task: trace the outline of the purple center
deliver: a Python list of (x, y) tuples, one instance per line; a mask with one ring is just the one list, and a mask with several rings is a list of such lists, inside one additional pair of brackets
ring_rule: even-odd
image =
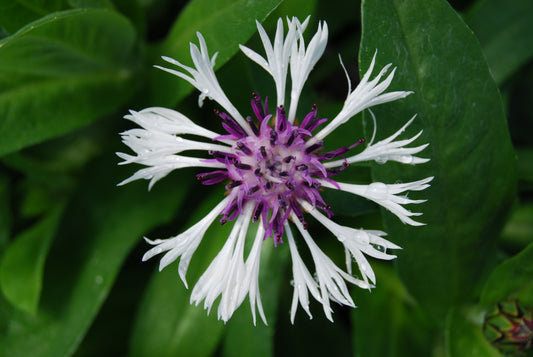
[(254, 93), (251, 103), (256, 119), (246, 118), (254, 135), (248, 135), (229, 114), (216, 111), (223, 121), (222, 125), (229, 134), (214, 139), (234, 141), (231, 153), (211, 151), (212, 160), (226, 164), (226, 170), (218, 170), (196, 175), (206, 186), (230, 179), (230, 183), (225, 186), (232, 198), (229, 204), (222, 212), (221, 224), (237, 217), (241, 213), (244, 203), (251, 201), (256, 202), (252, 221), (257, 221), (261, 215), (266, 232), (265, 237), (273, 236), (275, 244), (282, 243), (283, 224), (293, 212), (306, 228), (300, 201), (305, 200), (331, 217), (330, 206), (326, 204), (319, 193), (320, 183), (318, 179), (327, 180), (334, 183), (329, 177), (336, 175), (349, 165), (345, 162), (343, 166), (337, 169), (326, 169), (321, 162), (340, 157), (365, 140), (360, 140), (351, 146), (324, 153), (317, 153), (324, 147), (321, 141), (307, 146), (307, 142), (312, 136), (312, 131), (328, 119), (318, 119), (316, 104), (305, 117), (299, 126), (292, 125), (287, 119), (284, 108), (278, 106), (276, 116), (268, 113), (268, 97), (263, 107), (260, 96)]

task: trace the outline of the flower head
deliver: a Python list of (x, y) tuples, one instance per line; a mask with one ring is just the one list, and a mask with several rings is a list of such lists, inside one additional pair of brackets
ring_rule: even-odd
[[(185, 285), (187, 268), (208, 227), (219, 217), (220, 224), (234, 221), (232, 230), (224, 246), (192, 289), (191, 302), (200, 303), (209, 311), (219, 296), (218, 317), (226, 322), (244, 300), (249, 297), (255, 324), (256, 306), (262, 319), (266, 323), (261, 301), (258, 278), (261, 246), (271, 238), (276, 246), (286, 242), (291, 253), (294, 287), (291, 317), (292, 322), (299, 303), (310, 317), (309, 293), (322, 304), (327, 318), (332, 320), (330, 301), (354, 307), (346, 282), (370, 290), (377, 279), (366, 257), (389, 260), (396, 257), (386, 250), (401, 248), (383, 238), (385, 232), (352, 228), (340, 225), (331, 219), (334, 212), (321, 195), (322, 188), (340, 190), (372, 200), (390, 211), (406, 224), (421, 225), (411, 217), (421, 215), (404, 208), (405, 204), (417, 204), (424, 201), (409, 199), (401, 193), (426, 189), (433, 177), (402, 184), (372, 183), (368, 185), (358, 185), (340, 182), (333, 179), (352, 163), (368, 160), (384, 162), (389, 160), (412, 164), (422, 163), (429, 160), (415, 156), (427, 146), (405, 147), (418, 138), (420, 133), (410, 139), (396, 140), (414, 118), (390, 137), (375, 144), (358, 139), (335, 150), (325, 152), (323, 142), (329, 134), (358, 113), (372, 106), (406, 97), (410, 92), (385, 92), (394, 77), (394, 69), (382, 80), (389, 71), (390, 64), (371, 80), (375, 57), (359, 85), (352, 91), (349, 83), (349, 92), (340, 113), (331, 121), (320, 117), (316, 104), (297, 121), (298, 103), (304, 83), (324, 51), (327, 42), (328, 30), (326, 22), (319, 23), (317, 32), (306, 47), (303, 34), (309, 21), (287, 20), (288, 31), (284, 37), (283, 21), (279, 18), (273, 44), (261, 25), (257, 25), (267, 58), (244, 46), (240, 46), (245, 55), (265, 69), (274, 79), (277, 97), (274, 110), (258, 94), (252, 94), (250, 116), (244, 116), (232, 105), (219, 84), (213, 69), (217, 55), (209, 56), (204, 38), (198, 33), (200, 47), (190, 44), (194, 69), (164, 56), (165, 61), (177, 66), (178, 70), (156, 66), (187, 81), (200, 91), (199, 107), (206, 98), (216, 101), (221, 109), (214, 112), (220, 118), (224, 134), (215, 133), (196, 124), (179, 112), (163, 108), (149, 108), (131, 113), (125, 117), (142, 127), (122, 132), (123, 141), (136, 155), (117, 153), (127, 163), (137, 163), (147, 166), (119, 184), (139, 179), (150, 179), (150, 186), (173, 170), (185, 167), (202, 167), (197, 179), (204, 185), (224, 184), (228, 194), (203, 219), (181, 234), (168, 239), (147, 241), (155, 246), (144, 255), (143, 260), (165, 252), (160, 264), (160, 270), (179, 258), (179, 274)], [(325, 226), (345, 248), (347, 271), (342, 270), (321, 250), (307, 230), (307, 220), (309, 216)], [(252, 248), (245, 260), (244, 245), (250, 222), (260, 221)], [(312, 275), (298, 253), (299, 245), (306, 245), (310, 251), (316, 274)], [(290, 101), (286, 112), (285, 93), (289, 68), (291, 79)], [(191, 157), (181, 153), (192, 150), (206, 152), (205, 157)], [(352, 274), (352, 259), (361, 271), (359, 276)], [(366, 145), (358, 154), (350, 154), (353, 148)], [(194, 135), (198, 140), (183, 139), (182, 134)], [(290, 227), (295, 227), (302, 239), (297, 239)]]

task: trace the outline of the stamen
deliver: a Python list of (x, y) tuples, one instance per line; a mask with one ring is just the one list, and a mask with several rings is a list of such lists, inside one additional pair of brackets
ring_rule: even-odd
[(247, 191), (247, 195), (252, 195), (260, 189), (261, 188), (257, 185), (255, 186), (254, 186)]
[(235, 155), (233, 154), (217, 151), (209, 150), (208, 153), (214, 157), (217, 161), (224, 163), (226, 163), (226, 161), (233, 162), (237, 159)]
[(288, 207), (288, 204), (284, 196), (285, 195), (279, 194), (278, 196), (278, 200), (280, 204), (280, 208), (285, 209)]
[(234, 161), (234, 166), (239, 169), (246, 170), (251, 170), (253, 166), (246, 164), (241, 163), (237, 161), (235, 163)]
[(296, 129), (292, 131), (291, 135), (288, 140), (286, 144), (288, 146), (292, 145), (292, 144), (296, 138), (299, 134), (299, 131)]
[(261, 102), (261, 98), (258, 94), (254, 93), (251, 94), (253, 98), (251, 102), (252, 108), (254, 112), (255, 115), (259, 121), (260, 122), (262, 122), (265, 117), (265, 114), (263, 106)]
[(234, 181), (224, 187), (228, 190), (239, 186), (244, 182), (241, 181)]
[(228, 178), (228, 172), (226, 171), (216, 170), (218, 171), (214, 171), (206, 173), (201, 173), (196, 175), (196, 176), (199, 181), (203, 181), (202, 184), (205, 185), (210, 185), (218, 183), (223, 181)]
[(241, 137), (246, 137), (247, 135), (245, 132), (237, 122), (226, 113), (222, 112), (218, 111), (220, 110), (214, 109), (214, 111), (223, 121), (222, 125), (228, 132), (236, 136)]
[(253, 222), (257, 222), (261, 213), (262, 213), (263, 207), (263, 202), (259, 202), (256, 206), (252, 219)]
[(308, 166), (304, 164), (300, 164), (296, 166), (296, 170), (299, 171), (304, 171), (308, 169)]
[(306, 148), (305, 152), (308, 154), (309, 154), (318, 149), (322, 147), (322, 143), (320, 142), (312, 145), (307, 148)]
[(264, 158), (268, 157), (267, 156), (266, 148), (263, 146), (261, 146), (260, 149), (261, 156)]
[(282, 160), (286, 163), (290, 163), (290, 161), (296, 159), (294, 158), (296, 157), (291, 155), (286, 157)]
[(253, 132), (256, 136), (259, 136), (260, 131), (255, 122), (249, 115), (248, 117), (247, 115), (246, 120)]
[(277, 108), (277, 127), (278, 131), (283, 132), (287, 126), (287, 121), (285, 113), (285, 109), (283, 105), (282, 105)]
[(254, 172), (254, 174), (258, 177), (264, 176), (263, 175), (260, 168), (257, 168)]
[(270, 143), (273, 147), (276, 143), (276, 141), (278, 136), (277, 132), (273, 129), (272, 128), (270, 135)]
[(251, 155), (252, 153), (252, 152), (246, 145), (239, 141), (237, 141), (236, 144), (239, 149), (244, 153), (247, 155)]

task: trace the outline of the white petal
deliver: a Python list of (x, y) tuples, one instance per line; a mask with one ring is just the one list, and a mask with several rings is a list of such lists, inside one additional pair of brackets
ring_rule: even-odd
[[(117, 185), (120, 186), (136, 180), (143, 179), (150, 180), (149, 189), (159, 180), (174, 170), (189, 167), (225, 168), (225, 165), (217, 162), (207, 162), (205, 159), (175, 155), (166, 155), (148, 159), (139, 159), (134, 162), (149, 166), (136, 172), (130, 177), (124, 180)], [(117, 153), (117, 155), (127, 161), (132, 161), (132, 156), (122, 153)]]
[(288, 239), (292, 262), (293, 278), (294, 289), (291, 310), (291, 323), (294, 324), (294, 320), (297, 309), (298, 301), (311, 319), (312, 317), (309, 308), (309, 299), (308, 292), (310, 291), (313, 296), (317, 301), (321, 301), (318, 285), (306, 267), (297, 250), (292, 232), (288, 223), (285, 223), (284, 227)]
[(254, 205), (250, 203), (243, 206), (243, 212), (237, 218), (231, 233), (223, 247), (200, 278), (193, 290), (191, 294), (191, 302), (197, 305), (204, 299), (204, 307), (209, 312), (218, 296), (222, 296), (218, 308), (218, 318), (226, 322), (240, 305), (250, 290), (252, 278), (244, 262), (243, 254), (246, 235), (253, 210)]
[(188, 67), (175, 60), (168, 57), (161, 57), (166, 61), (179, 67), (188, 72), (190, 75), (171, 69), (159, 66), (154, 66), (186, 80), (201, 92), (199, 99), (199, 106), (202, 106), (203, 101), (206, 97), (215, 101), (224, 108), (229, 115), (251, 136), (253, 133), (249, 125), (238, 111), (229, 100), (220, 86), (214, 72), (216, 54), (211, 58), (209, 57), (206, 43), (201, 33), (197, 32), (197, 36), (200, 44), (200, 49), (195, 45), (191, 43), (190, 48), (191, 57), (196, 68)]
[(338, 182), (335, 185), (324, 180), (319, 180), (323, 186), (328, 188), (337, 189), (357, 195), (373, 201), (385, 208), (394, 214), (404, 223), (416, 226), (423, 225), (423, 223), (417, 222), (410, 218), (412, 216), (418, 216), (422, 213), (414, 213), (404, 208), (402, 205), (407, 204), (417, 204), (425, 202), (425, 200), (413, 200), (398, 195), (409, 190), (419, 191), (429, 187), (429, 183), (433, 178), (432, 176), (422, 180), (400, 184), (387, 184), (380, 182), (375, 182), (368, 185), (361, 185)]
[[(306, 202), (302, 201), (302, 207), (306, 210), (316, 219), (332, 232), (335, 237), (339, 240), (355, 259), (367, 288), (369, 288), (368, 279), (375, 284), (375, 275), (368, 261), (363, 254), (364, 253), (375, 258), (387, 260), (394, 259), (396, 256), (388, 254), (385, 252), (376, 249), (375, 245), (379, 245), (385, 249), (386, 247), (398, 249), (399, 247), (391, 243), (380, 237), (372, 231), (362, 230), (340, 225), (334, 222), (319, 212)], [(350, 261), (347, 260), (348, 271), (351, 271)]]
[(155, 246), (144, 254), (142, 260), (145, 261), (163, 252), (167, 252), (160, 262), (159, 271), (180, 257), (179, 270), (179, 275), (186, 287), (188, 286), (186, 280), (186, 273), (192, 256), (196, 250), (205, 233), (214, 220), (223, 210), (227, 205), (231, 198), (227, 197), (223, 200), (201, 220), (184, 232), (172, 238), (161, 240), (156, 240), (152, 241), (145, 238), (147, 242)]
[(322, 303), (325, 315), (331, 321), (333, 321), (331, 313), (330, 300), (349, 306), (354, 307), (354, 304), (344, 280), (363, 288), (370, 288), (370, 285), (364, 281), (355, 278), (338, 268), (328, 256), (319, 248), (306, 230), (295, 216), (291, 215), (292, 220), (300, 232), (311, 252), (315, 266), (319, 286), (321, 294), (320, 302)]
[(404, 146), (408, 145), (418, 138), (423, 133), (421, 131), (409, 139), (396, 141), (392, 141), (401, 134), (414, 119), (416, 115), (395, 133), (389, 137), (379, 142), (374, 144), (371, 141), (366, 148), (360, 153), (347, 158), (346, 160), (337, 160), (323, 164), (325, 168), (339, 167), (345, 164), (345, 162), (352, 163), (372, 160), (382, 164), (388, 161), (394, 161), (406, 164), (411, 164), (413, 165), (427, 162), (431, 159), (421, 158), (414, 155), (424, 150), (429, 144), (426, 144), (415, 147), (406, 148)]
[(384, 67), (376, 77), (372, 81), (368, 81), (372, 73), (375, 63), (376, 53), (373, 58), (369, 68), (358, 85), (353, 91), (349, 93), (345, 101), (341, 112), (307, 143), (307, 147), (324, 138), (341, 125), (363, 110), (372, 106), (396, 100), (407, 96), (413, 92), (401, 91), (382, 94), (389, 86), (394, 76), (395, 69), (388, 75), (386, 79), (379, 83), (379, 81), (389, 68), (390, 64)]
[(304, 85), (311, 71), (322, 55), (327, 44), (328, 34), (328, 29), (326, 21), (319, 24), (317, 31), (311, 40), (306, 50), (305, 45), (302, 32), (298, 29), (298, 40), (294, 42), (291, 53), (290, 64), (292, 85), (291, 94), (291, 99), (288, 119), (291, 123), (294, 122), (300, 95)]
[(130, 114), (125, 116), (125, 118), (134, 122), (143, 128), (150, 131), (157, 132), (161, 132), (174, 135), (189, 134), (201, 136), (212, 139), (221, 135), (202, 127), (194, 123), (184, 115), (174, 110), (160, 107), (152, 107), (141, 110), (140, 112), (130, 111)]

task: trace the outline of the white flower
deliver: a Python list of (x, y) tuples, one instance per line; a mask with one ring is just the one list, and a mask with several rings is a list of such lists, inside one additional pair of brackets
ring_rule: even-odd
[[(383, 238), (385, 232), (341, 226), (330, 218), (333, 212), (321, 196), (321, 188), (340, 190), (366, 198), (386, 208), (406, 224), (414, 226), (423, 224), (411, 218), (420, 214), (403, 207), (425, 201), (407, 198), (406, 192), (426, 190), (433, 176), (414, 182), (390, 184), (375, 182), (367, 185), (338, 182), (333, 180), (348, 164), (370, 160), (380, 162), (395, 161), (411, 165), (423, 163), (429, 160), (415, 156), (428, 146), (407, 147), (419, 137), (422, 132), (409, 139), (396, 140), (414, 119), (409, 121), (393, 135), (374, 144), (372, 139), (363, 150), (356, 154), (346, 155), (362, 141), (324, 153), (322, 142), (329, 134), (362, 110), (405, 97), (411, 93), (406, 91), (386, 92), (394, 76), (394, 69), (382, 80), (391, 65), (385, 66), (375, 78), (371, 79), (376, 55), (358, 87), (352, 91), (350, 82), (347, 97), (339, 114), (316, 134), (312, 133), (327, 120), (319, 118), (316, 104), (296, 125), (295, 121), (299, 99), (305, 82), (326, 48), (328, 32), (327, 24), (323, 21), (308, 45), (304, 43), (303, 32), (309, 23), (295, 18), (287, 21), (288, 31), (284, 37), (283, 21), (279, 18), (273, 44), (262, 26), (256, 23), (267, 58), (244, 46), (240, 49), (270, 74), (275, 81), (277, 109), (269, 114), (267, 103), (254, 93), (251, 108), (255, 118), (242, 116), (224, 93), (213, 71), (216, 55), (210, 58), (204, 38), (198, 33), (200, 48), (191, 43), (192, 68), (164, 56), (165, 60), (188, 73), (156, 66), (187, 81), (200, 91), (199, 106), (207, 98), (214, 100), (225, 110), (217, 113), (222, 122), (223, 136), (201, 127), (179, 112), (163, 108), (148, 108), (138, 112), (132, 111), (125, 117), (141, 127), (122, 132), (122, 140), (135, 154), (116, 153), (124, 160), (121, 164), (135, 163), (147, 166), (119, 184), (139, 179), (151, 180), (149, 187), (175, 169), (186, 167), (200, 167), (209, 170), (196, 176), (205, 186), (224, 182), (228, 194), (206, 216), (183, 233), (168, 239), (147, 241), (154, 246), (144, 255), (143, 261), (165, 252), (160, 262), (160, 270), (179, 258), (179, 276), (187, 287), (186, 276), (189, 263), (209, 227), (218, 215), (222, 224), (234, 220), (232, 231), (223, 247), (192, 289), (191, 303), (203, 304), (208, 313), (218, 300), (218, 318), (227, 321), (248, 295), (255, 325), (257, 311), (266, 325), (259, 286), (260, 257), (262, 244), (272, 244), (270, 236), (278, 249), (289, 249), (291, 254), (294, 290), (290, 317), (293, 322), (299, 304), (311, 318), (309, 295), (322, 304), (326, 317), (332, 321), (331, 301), (354, 307), (347, 283), (366, 289), (372, 288), (377, 279), (366, 256), (387, 260), (396, 258), (386, 250), (401, 248)], [(342, 270), (320, 249), (307, 230), (306, 216), (311, 216), (331, 232), (345, 248), (347, 271)], [(260, 222), (251, 249), (246, 258), (244, 247), (251, 220)], [(298, 245), (307, 246), (314, 264), (314, 274), (310, 272), (298, 251)], [(287, 77), (290, 68), (291, 79), (289, 114), (285, 112)], [(192, 151), (204, 153), (203, 157), (191, 157), (186, 154)], [(302, 239), (297, 240), (291, 229), (291, 225), (296, 227)], [(357, 263), (359, 273), (352, 274), (352, 259)], [(282, 243), (285, 236), (289, 247)]]

